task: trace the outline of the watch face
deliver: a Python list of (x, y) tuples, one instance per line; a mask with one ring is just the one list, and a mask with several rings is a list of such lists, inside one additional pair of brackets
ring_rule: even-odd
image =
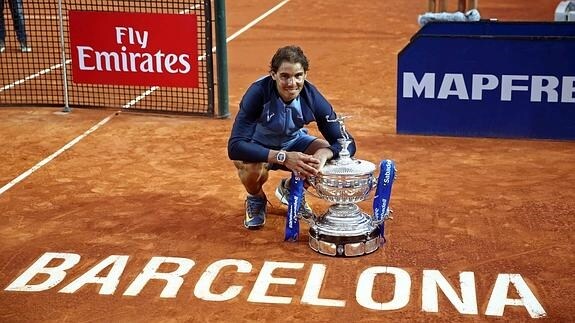
[(280, 151), (276, 156), (277, 161), (280, 163), (286, 162), (285, 161), (286, 157), (286, 153), (282, 151)]

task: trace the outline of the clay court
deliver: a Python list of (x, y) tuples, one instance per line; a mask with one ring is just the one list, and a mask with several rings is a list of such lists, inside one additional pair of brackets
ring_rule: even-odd
[[(397, 55), (419, 28), (416, 16), (426, 11), (427, 1), (291, 1), (228, 43), (230, 119), (125, 113), (107, 109), (75, 109), (63, 115), (60, 108), (13, 107), (0, 109), (0, 188), (0, 322), (481, 322), (488, 321), (525, 322), (537, 319), (553, 322), (575, 322), (575, 254), (573, 229), (575, 222), (575, 142), (569, 141), (468, 138), (398, 135), (395, 130)], [(391, 199), (394, 219), (386, 222), (386, 242), (377, 252), (361, 257), (339, 258), (320, 255), (307, 247), (308, 225), (303, 222), (298, 242), (283, 242), (286, 208), (272, 197), (277, 182), (288, 174), (274, 171), (265, 189), (271, 203), (265, 228), (251, 232), (242, 227), (245, 193), (227, 156), (226, 144), (239, 101), (250, 83), (267, 72), (269, 59), (278, 47), (293, 43), (301, 45), (310, 59), (309, 79), (321, 89), (339, 113), (352, 116), (347, 126), (359, 146), (356, 157), (376, 163), (383, 159), (394, 159), (398, 173)], [(557, 1), (481, 0), (478, 5), (483, 18), (497, 18), (502, 21), (551, 21)], [(44, 255), (56, 255), (48, 267), (62, 265), (65, 254), (78, 260), (58, 282), (38, 291), (10, 290), (9, 286)], [(461, 308), (439, 289), (435, 298), (424, 286), (425, 276), (439, 272), (461, 299), (461, 273), (473, 273), (476, 313), (461, 313)], [(227, 32), (229, 36), (281, 2), (271, 0), (227, 2)], [(159, 274), (187, 267), (179, 286), (169, 285), (163, 279), (152, 279), (131, 295), (138, 277), (153, 259), (165, 262), (155, 267)], [(517, 276), (499, 301), (495, 281)], [(51, 276), (39, 273), (27, 283), (39, 285)], [(309, 201), (318, 212), (328, 205), (312, 196)], [(512, 301), (526, 297), (518, 286), (532, 293), (529, 304)], [(395, 309), (384, 306), (395, 303), (400, 294), (408, 302)], [(409, 280), (398, 281), (393, 272), (407, 273)], [(494, 316), (493, 308), (503, 303), (504, 312)], [(430, 309), (431, 299), (438, 301), (437, 310)], [(359, 205), (369, 212), (371, 200)], [(211, 287), (198, 284), (212, 277)], [(107, 266), (88, 272), (108, 259)], [(532, 307), (534, 298), (541, 308)], [(218, 273), (213, 264), (223, 266)]]

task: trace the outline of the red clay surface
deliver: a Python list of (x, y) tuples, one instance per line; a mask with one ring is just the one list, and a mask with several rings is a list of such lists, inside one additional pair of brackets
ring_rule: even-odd
[[(428, 7), (426, 1), (351, 1), (343, 2), (294, 0), (228, 44), (231, 114), (251, 82), (266, 72), (271, 55), (279, 46), (295, 42), (303, 47), (311, 61), (309, 77), (326, 95), (340, 113), (353, 116), (347, 125), (358, 143), (357, 157), (374, 162), (387, 158), (397, 161), (398, 175), (390, 202), (396, 218), (386, 224), (387, 243), (372, 255), (343, 259), (318, 255), (307, 246), (307, 224), (302, 224), (299, 242), (283, 242), (286, 209), (273, 198), (273, 189), (284, 173), (273, 173), (265, 189), (272, 203), (265, 228), (256, 232), (242, 227), (244, 192), (226, 152), (226, 143), (233, 119), (221, 120), (127, 114), (119, 114), (84, 139), (0, 195), (0, 322), (300, 322), (404, 322), (533, 321), (524, 306), (506, 306), (502, 317), (485, 315), (498, 274), (520, 274), (546, 313), (545, 321), (574, 322), (575, 256), (573, 233), (575, 206), (575, 146), (573, 142), (408, 136), (395, 135), (396, 56), (418, 29), (416, 17)], [(3, 186), (114, 112), (75, 109), (70, 115), (56, 114), (57, 109), (13, 109), (1, 109), (0, 186)], [(398, 267), (410, 274), (409, 304), (397, 310), (382, 311), (364, 308), (355, 299), (360, 273), (373, 266)], [(478, 315), (462, 315), (440, 291), (438, 313), (422, 311), (422, 278), (424, 270), (438, 270), (459, 292), (459, 272), (474, 272)], [(80, 254), (80, 263), (69, 270), (63, 281), (47, 291), (29, 292), (4, 290), (45, 252)], [(152, 280), (136, 297), (122, 295), (153, 256), (189, 258), (195, 262), (174, 299), (159, 297), (166, 283)], [(491, 1), (479, 1), (482, 17), (504, 20), (552, 20), (556, 1)], [(99, 295), (101, 284), (88, 284), (72, 294), (58, 292), (110, 255), (128, 255), (129, 259), (113, 295)], [(253, 265), (249, 273), (239, 273), (231, 266), (216, 278), (211, 291), (220, 294), (233, 284), (244, 287), (236, 298), (223, 302), (205, 301), (193, 295), (196, 284), (209, 265), (221, 259), (242, 259)], [(265, 262), (303, 263), (302, 268), (274, 270), (273, 277), (295, 279), (293, 284), (272, 284), (266, 294), (292, 298), (290, 304), (254, 303), (247, 300)], [(278, 3), (270, 0), (227, 2), (229, 35)], [(345, 300), (345, 307), (331, 307), (302, 304), (302, 296), (313, 264), (325, 264), (326, 272), (319, 297)], [(376, 278), (371, 298), (384, 304), (393, 298), (394, 280), (383, 276)], [(311, 204), (321, 211), (326, 204), (311, 197)], [(48, 276), (40, 275), (30, 283), (39, 283)], [(519, 298), (511, 287), (508, 298)], [(370, 200), (360, 204), (368, 212)], [(175, 269), (167, 265), (158, 271)], [(98, 274), (106, 277), (110, 268)]]

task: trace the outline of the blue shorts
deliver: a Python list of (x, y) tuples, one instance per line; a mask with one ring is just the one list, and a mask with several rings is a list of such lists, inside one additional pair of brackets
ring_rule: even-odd
[(283, 145), (280, 148), (287, 151), (292, 151), (305, 152), (312, 142), (317, 139), (317, 138), (306, 133), (306, 134), (301, 135), (297, 138), (294, 140)]
[[(306, 133), (299, 136), (293, 140), (287, 143), (281, 147), (268, 147), (270, 148), (278, 150), (282, 149), (288, 151), (305, 152), (312, 142), (317, 139), (317, 137), (310, 135)], [(272, 163), (274, 164), (268, 164), (268, 170), (276, 170), (280, 169), (285, 170), (289, 170), (282, 165)]]

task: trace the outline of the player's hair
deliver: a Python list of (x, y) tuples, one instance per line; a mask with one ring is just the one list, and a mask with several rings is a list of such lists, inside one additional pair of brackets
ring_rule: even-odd
[(309, 68), (309, 62), (307, 58), (304, 54), (302, 49), (298, 46), (294, 45), (289, 45), (278, 49), (272, 58), (270, 64), (270, 72), (277, 72), (282, 63), (286, 61), (293, 64), (300, 63), (302, 66), (305, 72), (307, 72)]

